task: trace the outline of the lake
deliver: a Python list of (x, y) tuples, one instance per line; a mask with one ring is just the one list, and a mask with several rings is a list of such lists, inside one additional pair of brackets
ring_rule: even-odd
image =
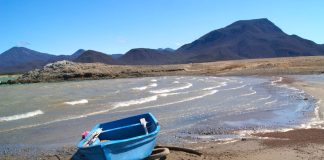
[(159, 121), (161, 128), (158, 141), (165, 144), (182, 143), (193, 143), (197, 141), (224, 140), (241, 137), (250, 131), (261, 130), (275, 130), (296, 127), (309, 122), (314, 116), (315, 100), (301, 90), (282, 83), (282, 77), (260, 77), (256, 76), (246, 77), (220, 77), (198, 76), (171, 76), (167, 77), (159, 77), (101, 80), (65, 82), (55, 83), (44, 83), (0, 86), (0, 139), (2, 148), (7, 148), (39, 147), (48, 149), (74, 145), (80, 140), (81, 133), (86, 130), (90, 130), (96, 123), (114, 120), (133, 115), (149, 112), (153, 113)]

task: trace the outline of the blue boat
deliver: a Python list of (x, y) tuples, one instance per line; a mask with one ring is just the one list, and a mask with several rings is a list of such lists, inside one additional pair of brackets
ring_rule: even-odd
[(79, 142), (77, 146), (78, 148), (77, 157), (80, 157), (74, 159), (97, 160), (140, 160), (144, 159), (149, 156), (152, 152), (156, 143), (156, 138), (158, 133), (160, 129), (158, 122), (154, 116), (150, 113), (145, 113), (147, 114), (143, 114), (114, 121), (105, 123), (97, 124), (89, 133), (84, 139)]

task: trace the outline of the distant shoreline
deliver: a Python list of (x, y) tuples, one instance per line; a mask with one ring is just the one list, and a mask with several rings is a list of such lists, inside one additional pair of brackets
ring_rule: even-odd
[(187, 75), (225, 76), (246, 76), (257, 75), (264, 76), (287, 75), (293, 75), (320, 74), (324, 73), (324, 56), (308, 56), (306, 57), (296, 57), (274, 58), (258, 59), (236, 60), (223, 61), (200, 63), (181, 64), (159, 65), (108, 65), (100, 63), (76, 63), (68, 61), (61, 61), (49, 64), (41, 69), (36, 69), (21, 75), (16, 79), (1, 84), (33, 83), (44, 82), (57, 82), (79, 80), (88, 80), (107, 79), (145, 77), (164, 76)]

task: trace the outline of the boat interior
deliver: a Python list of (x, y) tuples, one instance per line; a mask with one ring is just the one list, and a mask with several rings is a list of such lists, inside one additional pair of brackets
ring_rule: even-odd
[[(135, 137), (141, 136), (152, 133), (153, 132), (157, 129), (157, 125), (155, 120), (148, 114), (144, 114), (144, 115), (137, 116), (111, 122), (105, 123), (99, 125), (98, 128), (102, 128), (103, 131), (101, 133), (98, 137), (101, 142), (104, 141), (110, 141), (128, 139)], [(147, 123), (146, 126), (142, 126), (144, 125), (140, 122), (140, 119), (142, 119), (144, 118)], [(147, 131), (149, 133), (146, 133), (146, 129)]]

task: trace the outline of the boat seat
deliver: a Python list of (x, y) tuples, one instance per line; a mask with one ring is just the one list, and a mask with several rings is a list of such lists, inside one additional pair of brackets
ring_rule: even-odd
[(94, 146), (100, 144), (100, 139), (99, 138), (95, 138), (97, 139), (89, 146)]
[(141, 125), (140, 123), (136, 123), (136, 124), (129, 125), (115, 128), (110, 129), (106, 130), (105, 129), (102, 133), (110, 132), (116, 130), (120, 130), (126, 128), (136, 126), (140, 126), (138, 125), (142, 126)]

